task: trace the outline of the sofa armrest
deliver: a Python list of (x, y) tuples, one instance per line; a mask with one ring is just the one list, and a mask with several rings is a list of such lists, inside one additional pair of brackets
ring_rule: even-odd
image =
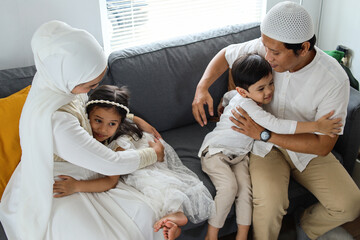
[(343, 160), (343, 164), (346, 169), (351, 176), (354, 166), (355, 162), (359, 152), (360, 140), (360, 92), (351, 87), (350, 88), (350, 95), (349, 102), (347, 110), (347, 114), (346, 123), (344, 129), (344, 134), (340, 136), (334, 148), (334, 150), (342, 156)]

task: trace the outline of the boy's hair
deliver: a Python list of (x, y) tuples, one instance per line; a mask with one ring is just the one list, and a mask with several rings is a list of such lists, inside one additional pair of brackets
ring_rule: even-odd
[[(109, 140), (109, 142), (117, 138), (122, 135), (127, 135), (131, 136), (135, 140), (140, 139), (143, 135), (142, 130), (138, 129), (136, 125), (128, 119), (126, 117), (127, 113), (125, 109), (117, 106), (105, 103), (92, 103), (86, 107), (86, 111), (88, 116), (92, 110), (96, 107), (107, 108), (114, 108), (118, 112), (121, 117), (121, 122), (115, 134)], [(94, 100), (106, 100), (117, 103), (121, 104), (127, 107), (129, 106), (129, 99), (130, 95), (128, 89), (125, 87), (119, 87), (111, 85), (102, 85), (97, 88), (93, 91), (89, 97), (89, 101)]]
[(248, 88), (264, 77), (268, 76), (272, 71), (271, 65), (265, 60), (265, 58), (257, 54), (248, 54), (243, 56), (242, 56), (235, 61), (232, 66), (231, 72), (233, 79), (235, 85), (244, 89), (248, 91)]

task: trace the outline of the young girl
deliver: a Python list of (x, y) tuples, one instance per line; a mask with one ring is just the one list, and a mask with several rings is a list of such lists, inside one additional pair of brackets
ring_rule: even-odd
[[(196, 175), (183, 165), (173, 149), (161, 139), (165, 149), (165, 161), (160, 164), (155, 164), (138, 170), (132, 174), (122, 176), (122, 180), (127, 184), (132, 186), (137, 189), (145, 195), (145, 199), (155, 212), (158, 220), (154, 226), (154, 231), (158, 231), (162, 228), (165, 239), (175, 239), (180, 235), (181, 231), (179, 227), (185, 225), (188, 220), (186, 216), (195, 223), (205, 220), (214, 212), (215, 207), (211, 195)], [(131, 120), (132, 116), (129, 114), (128, 103), (129, 95), (126, 88), (119, 88), (115, 86), (103, 85), (95, 90), (91, 95), (86, 105), (86, 109), (90, 122), (92, 135), (97, 140), (112, 149), (118, 151), (130, 149), (140, 149), (147, 148), (154, 137), (148, 133), (144, 133), (138, 129)], [(61, 197), (69, 195), (76, 192), (102, 192), (113, 188), (118, 184), (119, 176), (105, 176), (91, 180), (80, 181), (68, 176), (60, 175), (61, 181), (56, 181), (54, 185), (54, 197)]]

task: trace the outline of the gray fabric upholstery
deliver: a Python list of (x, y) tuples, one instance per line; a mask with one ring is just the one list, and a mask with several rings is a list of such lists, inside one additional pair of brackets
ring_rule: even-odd
[(28, 66), (30, 67), (19, 68), (9, 69), (0, 71), (0, 98), (3, 98), (8, 96), (22, 89), (31, 84), (33, 77), (35, 74), (36, 70), (35, 66)]
[(351, 174), (353, 170), (355, 162), (359, 152), (360, 132), (360, 108), (359, 110), (360, 104), (360, 96), (358, 91), (351, 87), (350, 88), (350, 98), (348, 106), (348, 114), (346, 119), (346, 123), (344, 129), (344, 134), (340, 136), (334, 148), (334, 150), (342, 156), (343, 160), (343, 164), (347, 171)]
[[(158, 43), (151, 44), (140, 47), (113, 52), (109, 57), (109, 73), (108, 78), (112, 79), (112, 84), (128, 86), (133, 97), (130, 104), (130, 108), (133, 113), (142, 117), (152, 124), (160, 131), (168, 130), (196, 122), (195, 121), (192, 114), (191, 105), (197, 84), (201, 77), (206, 66), (219, 50), (230, 44), (250, 40), (260, 36), (258, 24), (253, 24), (232, 26), (195, 35), (188, 36)], [(210, 88), (216, 106), (223, 94), (227, 89), (227, 72)]]

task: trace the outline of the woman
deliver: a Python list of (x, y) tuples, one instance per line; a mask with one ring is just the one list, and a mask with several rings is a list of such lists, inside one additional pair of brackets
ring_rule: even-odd
[[(0, 218), (9, 239), (45, 239), (62, 238), (56, 233), (67, 232), (69, 237), (91, 239), (102, 229), (105, 233), (108, 227), (100, 222), (94, 226), (88, 224), (91, 219), (87, 219), (80, 215), (88, 210), (79, 205), (77, 211), (61, 203), (53, 202), (52, 188), (53, 182), (54, 154), (73, 164), (107, 175), (125, 174), (163, 159), (163, 146), (157, 141), (144, 151), (138, 151), (112, 152), (92, 138), (80, 125), (82, 116), (77, 116), (66, 113), (60, 114), (54, 114), (60, 107), (71, 102), (76, 94), (87, 93), (98, 85), (106, 71), (107, 59), (102, 49), (93, 36), (85, 31), (73, 28), (63, 22), (51, 21), (41, 26), (35, 33), (31, 43), (37, 70), (30, 92), (23, 109), (20, 121), (20, 139), (22, 150), (22, 157), (4, 192), (0, 205)], [(145, 219), (150, 220), (137, 223), (141, 229), (141, 224), (152, 224), (152, 216), (141, 216), (134, 214), (143, 206), (147, 208), (145, 204), (138, 203), (135, 210), (119, 213), (119, 217), (130, 214), (134, 221)], [(131, 234), (130, 230), (138, 229), (134, 225), (131, 227), (125, 226), (119, 236), (140, 236), (140, 231)], [(55, 225), (63, 221), (64, 217), (68, 219), (68, 225)], [(75, 232), (79, 234), (87, 233), (87, 236), (76, 236)], [(94, 223), (101, 218), (94, 216)], [(121, 208), (113, 210), (118, 214)], [(151, 211), (144, 211), (151, 215)], [(59, 209), (66, 212), (60, 213)], [(58, 216), (65, 213), (66, 216)]]

